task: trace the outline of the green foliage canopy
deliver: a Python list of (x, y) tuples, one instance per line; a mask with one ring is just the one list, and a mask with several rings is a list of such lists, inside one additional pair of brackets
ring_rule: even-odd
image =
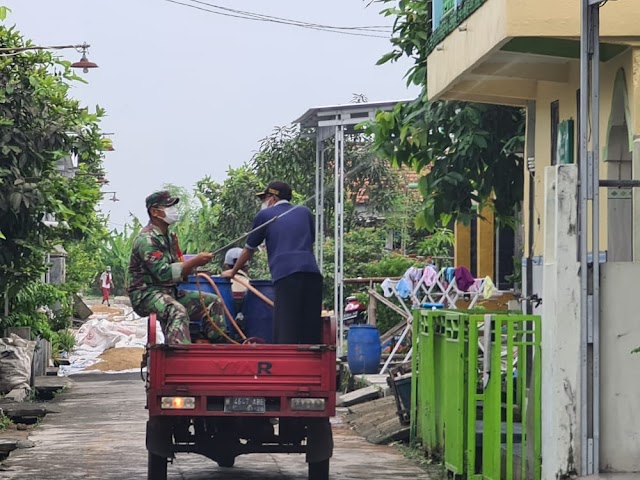
[(408, 83), (423, 86), (423, 91), (415, 101), (399, 105), (391, 112), (379, 112), (374, 121), (365, 125), (365, 131), (375, 137), (374, 150), (398, 166), (404, 165), (413, 168), (418, 172), (429, 171), (419, 179), (420, 190), (425, 200), (425, 206), (418, 218), (418, 225), (433, 229), (440, 223), (445, 226), (452, 220), (469, 222), (477, 213), (476, 205), (493, 205), (498, 222), (508, 222), (514, 217), (520, 206), (523, 194), (523, 163), (521, 154), (524, 130), (524, 114), (520, 108), (452, 101), (428, 102), (426, 87), (426, 55), (429, 36), (430, 2), (387, 0), (378, 0), (387, 7), (382, 11), (382, 15), (395, 17), (392, 40), (394, 49), (380, 59), (379, 64), (395, 61), (405, 56), (413, 60), (414, 64), (406, 74)]
[[(99, 124), (103, 112), (98, 106), (94, 115), (69, 96), (70, 85), (81, 79), (72, 72), (69, 64), (47, 51), (28, 51), (0, 58), (0, 294), (13, 298), (21, 288), (40, 277), (47, 267), (43, 259), (54, 245), (82, 238), (103, 226), (94, 209), (100, 199), (99, 185), (94, 178), (102, 169), (102, 145)], [(29, 44), (14, 27), (0, 26), (0, 48), (22, 47)], [(73, 157), (77, 160), (77, 175), (72, 178), (64, 177), (61, 166)]]

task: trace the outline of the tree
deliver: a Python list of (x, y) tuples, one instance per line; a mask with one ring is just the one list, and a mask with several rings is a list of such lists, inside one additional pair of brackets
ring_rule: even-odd
[(395, 5), (382, 11), (383, 16), (396, 16), (391, 41), (395, 48), (380, 59), (379, 64), (397, 60), (404, 56), (411, 58), (415, 63), (406, 74), (407, 83), (423, 86), (423, 91), (415, 101), (397, 106), (392, 112), (379, 112), (374, 121), (365, 127), (365, 131), (375, 137), (374, 150), (397, 166), (405, 165), (420, 171), (428, 167), (430, 171), (419, 180), (420, 190), (425, 199), (425, 207), (418, 219), (419, 224), (434, 230), (438, 224), (447, 225), (452, 220), (469, 221), (484, 205), (491, 205), (499, 222), (509, 222), (519, 210), (523, 194), (523, 163), (521, 155), (524, 127), (524, 115), (521, 109), (501, 106), (451, 101), (428, 102), (426, 88), (426, 58), (430, 33), (426, 27), (430, 19), (430, 2), (411, 1), (377, 0), (382, 3)]
[(252, 159), (251, 164), (259, 181), (266, 184), (270, 181), (279, 180), (289, 183), (296, 192), (305, 199), (315, 194), (315, 169), (316, 147), (315, 141), (308, 137), (300, 135), (299, 129), (294, 125), (275, 127), (269, 136), (261, 140), (259, 149)]
[[(286, 127), (277, 127), (272, 134), (261, 142), (260, 149), (253, 158), (251, 164), (260, 182), (264, 184), (277, 179), (289, 183), (297, 194), (299, 202), (307, 201), (307, 206), (312, 206), (310, 201), (315, 194), (315, 173), (316, 143), (311, 138), (313, 131), (302, 133), (294, 125)], [(389, 211), (394, 196), (399, 188), (398, 176), (387, 161), (372, 151), (372, 139), (363, 133), (346, 135), (345, 142), (345, 179), (346, 203), (348, 207), (353, 207), (359, 194), (368, 197), (367, 207), (370, 213), (380, 214)], [(324, 143), (325, 215), (325, 230), (329, 235), (332, 230), (334, 171), (334, 142), (330, 139)], [(354, 208), (350, 208), (346, 211), (348, 215), (346, 226), (350, 228), (362, 223)], [(361, 99), (362, 95), (356, 95), (356, 100)]]
[[(94, 115), (68, 95), (71, 84), (82, 79), (73, 74), (69, 64), (46, 51), (35, 51), (0, 57), (0, 294), (8, 300), (27, 284), (39, 278), (47, 267), (43, 260), (54, 245), (82, 238), (103, 225), (94, 210), (100, 199), (99, 185), (94, 177), (101, 172), (103, 145), (99, 128), (99, 119), (104, 113), (98, 106)], [(14, 29), (0, 25), (0, 47), (22, 47), (29, 43)], [(60, 167), (71, 159), (76, 159), (78, 175), (67, 179)]]
[[(215, 227), (212, 232), (212, 250), (218, 249), (238, 238), (250, 229), (253, 219), (259, 208), (259, 201), (255, 194), (263, 188), (256, 174), (247, 164), (237, 168), (228, 168), (227, 177), (222, 184), (217, 184), (207, 177), (197, 182), (196, 189), (197, 195), (206, 200), (210, 206), (215, 208)], [(239, 246), (245, 245), (241, 241)]]
[(115, 286), (113, 290), (113, 294), (125, 294), (127, 289), (129, 280), (128, 275), (128, 269), (134, 241), (142, 227), (140, 221), (133, 215), (131, 222), (124, 227), (123, 231), (119, 232), (113, 230), (101, 243), (99, 251), (103, 266), (111, 266), (113, 281)]
[[(165, 184), (164, 188), (179, 196), (181, 200), (178, 205), (182, 205), (182, 218), (175, 226), (169, 227), (178, 234), (181, 250), (186, 254), (192, 254), (204, 251), (216, 251), (226, 246), (243, 246), (245, 239), (241, 238), (250, 228), (254, 217), (259, 207), (259, 201), (255, 195), (261, 188), (257, 176), (247, 164), (235, 169), (230, 168), (227, 173), (227, 177), (221, 185), (207, 176), (197, 182), (192, 194), (183, 188)], [(259, 254), (252, 263), (254, 273), (263, 275), (266, 271), (266, 263)], [(215, 270), (221, 266), (221, 261), (226, 250), (223, 250), (208, 268)]]

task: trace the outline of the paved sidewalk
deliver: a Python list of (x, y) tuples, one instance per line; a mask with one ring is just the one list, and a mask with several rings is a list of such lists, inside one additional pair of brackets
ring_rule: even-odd
[(595, 475), (584, 477), (579, 477), (579, 480), (583, 479), (584, 480), (640, 480), (640, 472), (636, 473), (612, 473)]
[[(111, 375), (75, 375), (76, 386), (55, 400), (61, 413), (47, 416), (29, 438), (37, 444), (35, 448), (14, 451), (0, 468), (0, 479), (66, 480), (70, 479), (99, 480), (110, 479), (129, 480), (146, 478), (147, 458), (145, 446), (145, 425), (147, 413), (144, 407), (144, 388), (139, 376), (131, 374)], [(350, 431), (348, 427), (338, 424), (334, 425), (335, 453), (332, 463), (332, 480), (370, 480), (374, 479), (413, 480), (428, 480), (429, 476), (420, 468), (405, 458), (393, 447), (371, 445)], [(169, 478), (173, 480), (241, 480), (245, 479), (278, 480), (306, 480), (307, 470), (303, 455), (278, 455), (258, 454), (238, 457), (235, 468), (222, 469), (206, 458), (196, 455), (180, 454), (173, 465), (169, 465)]]

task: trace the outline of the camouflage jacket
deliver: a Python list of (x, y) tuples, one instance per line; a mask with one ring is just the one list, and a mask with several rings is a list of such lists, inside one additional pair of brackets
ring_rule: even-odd
[(150, 223), (142, 229), (134, 240), (129, 267), (129, 284), (128, 291), (129, 295), (137, 292), (141, 292), (151, 287), (168, 288), (175, 287), (182, 277), (183, 256), (178, 245), (176, 233), (163, 234), (157, 226)]

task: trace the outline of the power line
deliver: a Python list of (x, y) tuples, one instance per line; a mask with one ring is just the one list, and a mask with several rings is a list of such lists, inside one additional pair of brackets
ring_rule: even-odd
[[(182, 2), (175, 0), (164, 0), (167, 2), (176, 4), (213, 14), (223, 16), (241, 19), (288, 25), (314, 30), (346, 35), (365, 37), (388, 39), (388, 36), (376, 35), (365, 33), (358, 33), (351, 31), (347, 31), (339, 30), (345, 27), (316, 26), (315, 24), (300, 22), (293, 20), (270, 18), (249, 12), (246, 14), (236, 14), (207, 9), (196, 5)], [(212, 6), (212, 8), (224, 8), (202, 2), (197, 2), (203, 4)], [(357, 28), (366, 28), (364, 27), (355, 27)], [(353, 27), (347, 27), (345, 28), (355, 28)]]
[(216, 9), (253, 17), (258, 18), (268, 19), (301, 25), (340, 30), (351, 30), (372, 31), (376, 31), (380, 33), (386, 33), (390, 30), (387, 26), (347, 26), (349, 27), (334, 26), (312, 23), (280, 17), (267, 15), (248, 11), (232, 9), (228, 7), (221, 6), (201, 0), (187, 0), (193, 3), (201, 4)]
[[(246, 12), (250, 15), (242, 14), (235, 14), (216, 11), (194, 5), (181, 2), (174, 0), (165, 0), (165, 1), (181, 5), (217, 15), (249, 20), (288, 25), (315, 30), (347, 35), (388, 39), (389, 37), (385, 36), (351, 32), (338, 30), (334, 30), (335, 27), (325, 26), (316, 26), (312, 24), (285, 19), (281, 20), (260, 17), (259, 14), (253, 14), (250, 12)], [(207, 5), (211, 5), (204, 2), (198, 2)], [(212, 8), (217, 8), (214, 4)]]

